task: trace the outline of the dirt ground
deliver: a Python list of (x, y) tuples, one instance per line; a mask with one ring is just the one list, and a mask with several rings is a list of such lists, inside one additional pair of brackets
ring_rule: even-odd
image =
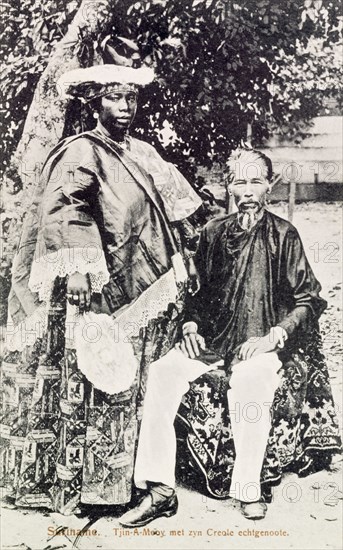
[[(121, 529), (115, 516), (101, 517), (85, 535), (77, 539), (75, 532), (87, 524), (87, 518), (67, 517), (54, 513), (3, 508), (1, 519), (1, 550), (13, 550), (13, 546), (21, 550), (55, 550), (59, 548), (87, 550), (145, 549), (154, 548), (171, 550), (182, 549), (292, 549), (303, 550), (342, 549), (342, 458), (338, 455), (330, 469), (299, 480), (294, 474), (286, 476), (281, 485), (274, 490), (274, 496), (264, 520), (255, 522), (245, 519), (240, 512), (238, 503), (232, 500), (220, 501), (206, 497), (182, 487), (178, 488), (179, 510), (177, 515), (169, 519), (162, 518), (143, 528), (132, 531)], [(298, 229), (303, 240), (307, 255), (316, 275), (323, 287), (323, 296), (330, 304), (321, 321), (325, 354), (327, 358), (335, 401), (342, 428), (342, 372), (341, 368), (342, 346), (342, 213), (339, 203), (307, 203), (296, 206), (293, 223)], [(287, 204), (280, 203), (269, 208), (279, 215), (287, 219)], [(69, 527), (67, 534), (55, 534), (59, 527)]]

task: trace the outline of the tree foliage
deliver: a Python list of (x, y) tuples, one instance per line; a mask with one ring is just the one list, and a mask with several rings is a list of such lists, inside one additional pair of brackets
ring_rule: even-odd
[(0, 45), (0, 58), (2, 62), (0, 68), (0, 89), (2, 93), (0, 105), (2, 120), (0, 138), (3, 145), (3, 165), (8, 166), (12, 154), (18, 144), (29, 107), (32, 101), (34, 92), (42, 73), (48, 62), (50, 54), (54, 47), (63, 37), (75, 14), (77, 3), (66, 0), (49, 0), (42, 2), (35, 0), (11, 0), (7, 3), (2, 3), (2, 41)]
[[(90, 65), (97, 57), (97, 48), (103, 37), (110, 33), (133, 38), (139, 45), (145, 61), (155, 67), (158, 79), (140, 94), (140, 105), (135, 131), (163, 151), (164, 156), (177, 165), (196, 184), (196, 166), (211, 167), (215, 162), (224, 163), (231, 150), (247, 137), (247, 126), (252, 127), (255, 140), (261, 141), (276, 131), (296, 139), (303, 134), (312, 118), (320, 113), (325, 98), (338, 98), (342, 79), (342, 20), (339, 0), (103, 0), (104, 8), (111, 11), (105, 17), (96, 4), (101, 0), (89, 0), (90, 13), (97, 13), (98, 25), (93, 25), (91, 34), (85, 12), (83, 24), (76, 20), (78, 31), (71, 44), (66, 43), (66, 34), (77, 18), (81, 0), (11, 0), (3, 4), (3, 20), (0, 75), (2, 125), (3, 165), (7, 170), (8, 191), (18, 193), (26, 184), (14, 168), (19, 159), (14, 154), (23, 131), (26, 117), (38, 106), (37, 91), (39, 82), (45, 101), (57, 102), (53, 71), (44, 77), (56, 47), (61, 43), (77, 60), (77, 65)], [(62, 136), (60, 119), (57, 132), (53, 121), (35, 112), (35, 123), (44, 127), (46, 145), (52, 147)], [(2, 216), (3, 229), (16, 218), (21, 218), (18, 195), (13, 197)], [(36, 139), (33, 125), (21, 141), (20, 155), (29, 149), (30, 139)], [(69, 109), (65, 131), (76, 126), (68, 123)], [(55, 91), (49, 96), (49, 87)]]
[[(174, 133), (170, 144), (165, 147), (168, 157), (189, 171), (196, 164), (208, 166), (227, 157), (229, 150), (245, 138), (247, 124), (253, 124), (258, 138), (262, 139), (276, 129), (293, 135), (320, 112), (324, 97), (337, 96), (342, 70), (339, 57), (342, 23), (338, 1), (299, 0), (247, 0), (240, 2), (229, 0), (158, 0), (131, 2), (122, 0), (115, 3), (111, 24), (100, 31), (98, 39), (109, 32), (132, 37), (139, 42), (143, 56), (157, 69), (158, 80), (141, 94), (141, 111), (135, 127), (159, 147), (167, 121)], [(2, 58), (3, 126), (4, 162), (7, 166), (20, 136), (34, 89), (48, 61), (52, 48), (63, 36), (80, 2), (64, 0), (41, 2), (34, 0), (15, 1), (6, 5)], [(80, 28), (79, 52), (94, 46)]]

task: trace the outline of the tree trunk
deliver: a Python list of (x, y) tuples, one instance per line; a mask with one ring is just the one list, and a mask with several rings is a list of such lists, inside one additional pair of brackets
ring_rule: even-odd
[[(56, 86), (56, 82), (62, 73), (81, 66), (75, 51), (80, 38), (80, 28), (88, 40), (95, 40), (100, 32), (105, 32), (110, 25), (113, 18), (113, 10), (117, 0), (83, 0), (64, 38), (57, 44), (50, 57), (48, 64), (41, 77), (35, 91), (32, 103), (28, 112), (21, 139), (11, 160), (11, 164), (21, 181), (23, 191), (13, 195), (5, 192), (3, 196), (5, 210), (9, 215), (11, 221), (5, 235), (0, 239), (1, 251), (4, 259), (1, 264), (0, 277), (1, 298), (0, 315), (0, 325), (6, 322), (7, 312), (7, 299), (10, 286), (10, 277), (12, 260), (19, 243), (23, 218), (31, 201), (34, 187), (39, 181), (41, 168), (49, 152), (58, 142), (62, 138), (65, 122), (65, 118), (68, 100), (61, 100)], [(92, 62), (96, 63), (101, 60), (95, 58)]]
[(62, 136), (64, 127), (66, 108), (69, 101), (60, 99), (56, 83), (62, 73), (80, 66), (79, 62), (75, 53), (75, 47), (79, 39), (80, 28), (89, 37), (95, 39), (100, 29), (105, 29), (111, 22), (113, 0), (83, 0), (64, 38), (57, 44), (39, 81), (26, 120), (22, 136), (16, 151), (12, 160), (17, 169), (22, 181), (24, 192), (22, 201), (24, 209), (31, 196), (32, 186), (38, 181), (40, 169), (46, 158), (48, 153), (58, 142)]

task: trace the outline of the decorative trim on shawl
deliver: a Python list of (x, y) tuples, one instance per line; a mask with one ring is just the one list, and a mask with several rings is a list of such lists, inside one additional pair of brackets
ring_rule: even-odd
[[(147, 326), (150, 321), (157, 318), (160, 313), (167, 310), (169, 304), (176, 302), (179, 292), (177, 287), (187, 281), (187, 272), (179, 252), (172, 257), (173, 268), (163, 275), (137, 298), (133, 303), (117, 312), (116, 318), (106, 314), (85, 313), (80, 316), (76, 306), (67, 306), (67, 325), (75, 328), (66, 335), (66, 347), (76, 348), (79, 369), (95, 387), (110, 394), (114, 394), (128, 389), (133, 383), (139, 363), (134, 358), (132, 338), (138, 338), (140, 329)], [(127, 361), (122, 360), (126, 357)]]
[(33, 261), (29, 282), (29, 287), (32, 292), (37, 292), (41, 301), (48, 302), (50, 298), (54, 281), (58, 276), (63, 277), (77, 272), (90, 275), (91, 289), (93, 293), (100, 293), (103, 287), (109, 280), (109, 275), (104, 254), (102, 250), (97, 249), (97, 253), (95, 259), (89, 258), (88, 249), (82, 248), (64, 248), (52, 253), (47, 254), (38, 258)]
[(114, 320), (118, 327), (126, 336), (128, 328), (131, 336), (138, 336), (141, 328), (148, 326), (149, 321), (157, 318), (160, 313), (166, 311), (170, 303), (175, 303), (178, 296), (178, 286), (187, 280), (187, 272), (180, 253), (176, 253), (172, 258), (173, 268), (163, 275), (147, 289), (130, 305), (118, 311)]
[[(170, 303), (175, 303), (178, 296), (178, 286), (186, 282), (187, 278), (187, 272), (181, 254), (177, 253), (172, 258), (173, 268), (163, 275), (136, 299), (133, 303), (117, 312), (117, 318), (108, 315), (116, 332), (111, 331), (111, 335), (119, 334), (119, 339), (139, 335), (140, 328), (147, 326), (150, 320), (157, 318), (159, 313), (165, 311)], [(33, 314), (22, 321), (19, 325), (15, 326), (11, 319), (8, 320), (7, 329), (6, 344), (9, 351), (23, 351), (25, 346), (34, 344), (38, 338), (42, 337), (47, 328), (48, 316), (48, 300), (44, 300)], [(75, 333), (72, 327), (76, 327), (81, 317), (77, 307), (67, 304), (67, 314), (66, 347), (74, 347)], [(97, 282), (93, 278), (92, 292), (101, 292), (101, 287), (108, 282), (100, 277), (107, 275), (103, 272), (99, 271), (100, 276)], [(69, 266), (69, 273), (77, 272), (77, 268), (86, 269), (86, 264), (81, 265), (76, 263)], [(50, 297), (51, 288), (49, 289), (42, 276), (43, 270), (41, 268), (41, 279), (44, 284), (44, 292)], [(82, 362), (79, 368), (87, 376), (89, 370), (86, 364), (82, 369)], [(99, 380), (98, 386), (93, 380), (89, 380), (97, 387), (102, 390), (103, 380)], [(62, 276), (68, 273), (56, 272), (55, 276)], [(68, 268), (68, 264), (64, 264), (64, 268)], [(93, 262), (93, 266), (100, 265)], [(95, 369), (94, 362), (91, 369)], [(98, 375), (94, 373), (95, 380)], [(50, 279), (51, 285), (54, 279)], [(85, 331), (91, 327), (85, 327)], [(38, 285), (38, 275), (36, 279)], [(90, 276), (92, 281), (92, 272)], [(108, 277), (107, 267), (106, 272)]]
[(152, 176), (156, 188), (163, 201), (166, 214), (169, 220), (173, 222), (183, 220), (187, 218), (192, 214), (202, 205), (202, 201), (185, 177), (180, 172), (172, 163), (164, 161), (153, 147), (145, 142), (129, 136), (129, 150), (125, 149), (123, 154), (130, 158), (139, 166)]

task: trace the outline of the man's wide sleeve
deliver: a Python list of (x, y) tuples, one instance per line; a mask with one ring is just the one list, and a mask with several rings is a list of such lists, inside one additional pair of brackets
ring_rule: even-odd
[(282, 267), (281, 287), (285, 289), (286, 293), (289, 297), (290, 305), (290, 312), (278, 323), (287, 333), (289, 337), (299, 330), (303, 333), (309, 332), (314, 323), (325, 309), (327, 305), (326, 301), (320, 297), (321, 286), (315, 277), (310, 265), (306, 257), (300, 237), (296, 230), (293, 228), (288, 233), (284, 242)]

